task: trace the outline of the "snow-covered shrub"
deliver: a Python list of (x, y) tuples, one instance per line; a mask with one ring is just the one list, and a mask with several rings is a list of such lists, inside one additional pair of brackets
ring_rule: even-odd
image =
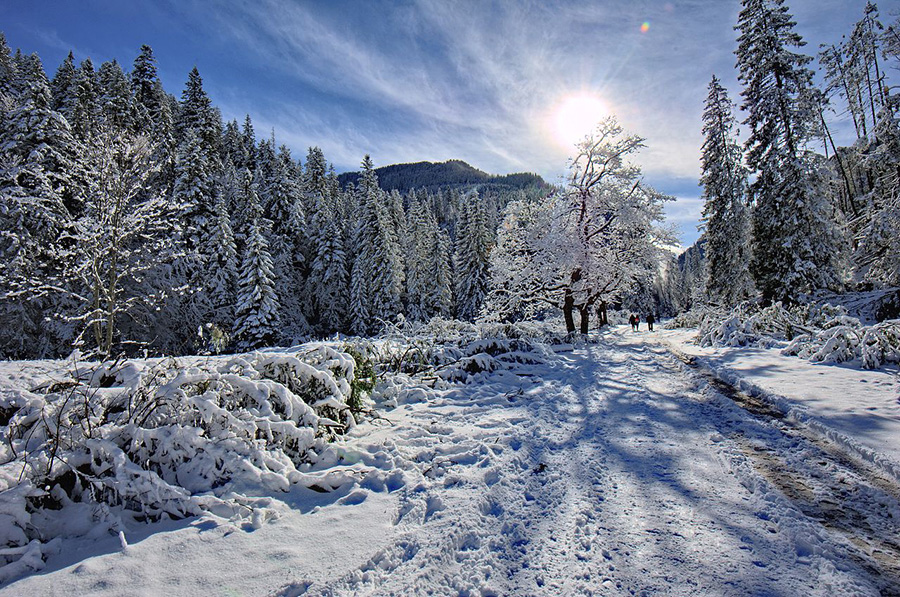
[[(123, 516), (142, 521), (186, 517), (211, 509), (235, 513), (247, 510), (241, 503), (241, 493), (286, 490), (306, 479), (304, 471), (328, 451), (326, 440), (356, 424), (351, 411), (359, 357), (326, 344), (313, 344), (282, 352), (263, 352), (182, 363), (172, 358), (151, 363), (130, 362), (98, 365), (72, 370), (68, 378), (31, 391), (19, 390), (0, 393), (0, 431), (5, 439), (0, 448), (0, 576), (17, 569), (41, 555), (41, 546), (55, 534), (53, 528), (34, 518), (34, 513), (86, 505), (112, 529)], [(371, 378), (356, 388), (357, 403), (373, 382)]]
[(709, 324), (709, 322), (721, 320), (728, 313), (724, 310), (715, 306), (705, 305), (696, 305), (688, 311), (680, 313), (664, 324), (664, 329), (696, 328), (700, 328)]
[(877, 324), (866, 329), (860, 347), (860, 355), (863, 367), (871, 369), (878, 368), (887, 363), (900, 364), (900, 320), (894, 319)]
[(699, 327), (698, 342), (704, 346), (717, 345), (771, 347), (789, 340), (781, 354), (798, 356), (818, 363), (839, 363), (858, 360), (864, 368), (878, 368), (887, 363), (900, 363), (900, 323), (896, 320), (886, 321), (873, 326), (865, 326), (857, 318), (849, 316), (846, 308), (825, 303), (819, 304), (812, 303), (785, 308), (780, 302), (760, 310), (750, 303), (743, 303), (719, 320), (708, 319)]
[[(453, 382), (470, 381), (480, 374), (513, 367), (517, 363), (545, 362), (550, 351), (545, 344), (562, 344), (565, 336), (559, 334), (557, 326), (528, 323), (484, 323), (474, 324), (439, 318), (435, 318), (426, 323), (407, 326), (404, 331), (396, 329), (378, 347), (377, 366), (393, 375), (401, 374), (418, 378)], [(396, 400), (397, 395), (385, 387), (385, 400)]]
[(699, 342), (702, 346), (718, 345), (737, 346), (754, 346), (769, 347), (780, 341), (789, 340), (805, 329), (797, 315), (784, 307), (780, 302), (761, 309), (753, 303), (746, 302), (737, 306), (723, 318), (718, 320), (712, 317), (705, 319), (700, 327)]
[(783, 354), (800, 356), (813, 362), (830, 363), (839, 363), (853, 360), (858, 357), (862, 331), (859, 326), (847, 325), (834, 325), (815, 334), (804, 334), (797, 337), (786, 347), (781, 352)]

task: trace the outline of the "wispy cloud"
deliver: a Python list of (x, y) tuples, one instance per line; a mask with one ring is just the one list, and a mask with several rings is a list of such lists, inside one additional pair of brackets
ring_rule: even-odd
[[(736, 19), (741, 3), (700, 0), (655, 0), (575, 2), (554, 1), (410, 0), (403, 2), (256, 0), (219, 1), (213, 5), (197, 0), (185, 10), (209, 32), (233, 46), (236, 55), (251, 55), (260, 67), (278, 73), (277, 89), (244, 91), (247, 96), (271, 95), (265, 102), (250, 101), (260, 130), (275, 127), (279, 137), (295, 147), (316, 144), (341, 168), (355, 168), (365, 152), (379, 163), (460, 158), (492, 172), (535, 171), (554, 181), (564, 171), (570, 149), (554, 142), (549, 119), (551, 111), (568, 93), (591, 92), (601, 96), (627, 130), (645, 137), (647, 147), (635, 160), (660, 190), (680, 196), (669, 210), (670, 219), (687, 229), (695, 227), (702, 203), (690, 196), (699, 174), (701, 113), (711, 75), (718, 75), (739, 101), (734, 61)], [(812, 32), (810, 53), (822, 41), (837, 41), (863, 7), (848, 8), (845, 0), (792, 0), (801, 32)], [(237, 96), (231, 99), (238, 115), (250, 110)]]
[[(268, 0), (264, 2), (223, 2), (214, 13), (215, 27), (255, 53), (266, 64), (334, 98), (336, 106), (352, 104), (393, 110), (397, 120), (407, 119), (407, 129), (372, 140), (388, 154), (402, 153), (396, 145), (461, 148), (464, 157), (487, 160), (483, 167), (498, 170), (522, 168), (548, 174), (563, 171), (568, 150), (553, 143), (546, 125), (550, 109), (566, 94), (589, 90), (603, 95), (628, 128), (647, 136), (651, 149), (643, 160), (644, 168), (682, 175), (696, 175), (698, 112), (702, 97), (695, 88), (709, 76), (686, 78), (678, 62), (690, 61), (691, 54), (710, 55), (696, 35), (665, 23), (694, 18), (709, 2), (682, 2), (678, 10), (646, 2), (626, 6), (614, 2), (577, 5), (536, 2), (506, 3), (418, 1), (411, 4), (352, 4), (356, 11), (346, 11), (347, 6)], [(642, 35), (638, 26), (657, 12), (659, 30)], [(731, 38), (729, 11), (723, 11), (724, 39)], [(365, 122), (351, 122), (349, 128), (358, 130)], [(413, 133), (419, 141), (408, 145)]]

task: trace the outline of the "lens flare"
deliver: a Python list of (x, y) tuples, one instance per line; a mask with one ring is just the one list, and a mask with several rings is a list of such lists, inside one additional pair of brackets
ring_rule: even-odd
[(642, 33), (646, 33), (648, 32), (650, 27), (650, 22), (646, 21), (641, 24), (640, 29)]

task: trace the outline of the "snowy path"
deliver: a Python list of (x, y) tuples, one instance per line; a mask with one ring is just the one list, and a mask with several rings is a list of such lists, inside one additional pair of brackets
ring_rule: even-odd
[[(529, 366), (526, 377), (507, 376), (500, 382), (450, 391), (424, 407), (413, 406), (383, 439), (422, 480), (405, 488), (389, 545), (338, 582), (284, 587), (283, 595), (374, 594), (507, 595), (730, 594), (813, 595), (898, 593), (891, 543), (900, 514), (895, 497), (865, 482), (812, 442), (783, 428), (781, 423), (746, 413), (658, 347), (611, 335), (604, 343), (562, 354), (557, 362), (541, 370)], [(835, 498), (833, 484), (844, 484), (844, 495)]]

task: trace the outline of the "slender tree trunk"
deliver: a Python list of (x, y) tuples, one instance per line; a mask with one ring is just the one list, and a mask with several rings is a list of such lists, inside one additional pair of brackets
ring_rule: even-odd
[(847, 202), (854, 216), (858, 217), (859, 213), (854, 201), (854, 194), (849, 175), (844, 165), (843, 159), (837, 149), (821, 108), (820, 110), (820, 117), (824, 132), (825, 132), (827, 141), (830, 141), (835, 156), (835, 160), (837, 161), (847, 196)]
[(606, 301), (601, 301), (598, 306), (598, 318), (599, 322), (598, 327), (602, 328), (603, 326), (608, 325), (607, 306)]

